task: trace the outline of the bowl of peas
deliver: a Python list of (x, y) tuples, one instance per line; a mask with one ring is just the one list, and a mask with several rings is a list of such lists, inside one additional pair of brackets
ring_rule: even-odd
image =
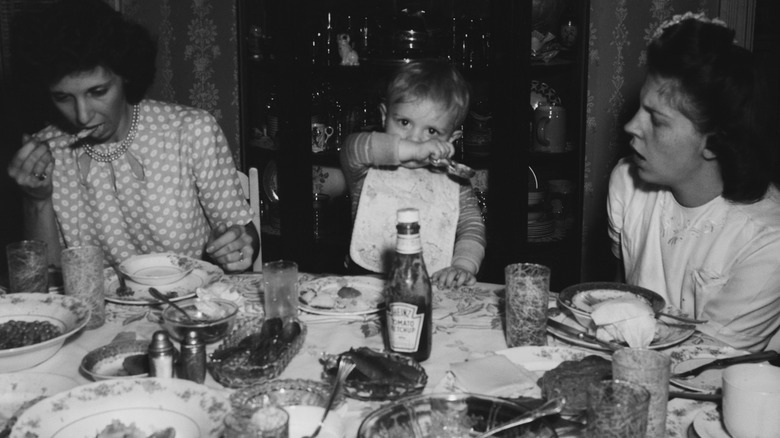
[(0, 296), (0, 373), (13, 372), (33, 367), (47, 360), (57, 353), (67, 339), (86, 325), (90, 317), (90, 308), (85, 302), (76, 297), (52, 294), (36, 293), (14, 293)]

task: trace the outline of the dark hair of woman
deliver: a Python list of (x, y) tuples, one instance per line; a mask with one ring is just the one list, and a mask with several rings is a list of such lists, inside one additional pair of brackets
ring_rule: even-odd
[(688, 19), (668, 28), (647, 47), (648, 74), (676, 81), (677, 88), (671, 98), (681, 112), (689, 118), (701, 133), (709, 134), (707, 147), (716, 154), (724, 184), (722, 197), (735, 202), (751, 203), (761, 199), (774, 177), (775, 150), (769, 134), (772, 125), (768, 85), (761, 69), (751, 52), (734, 44), (734, 31), (721, 25)]
[(15, 23), (13, 38), (15, 59), (20, 63), (18, 73), (27, 76), (34, 86), (46, 89), (70, 74), (89, 71), (102, 66), (123, 78), (127, 101), (133, 105), (139, 102), (153, 82), (155, 73), (156, 42), (145, 28), (128, 20), (101, 0), (62, 0), (44, 13), (39, 12), (23, 16)]

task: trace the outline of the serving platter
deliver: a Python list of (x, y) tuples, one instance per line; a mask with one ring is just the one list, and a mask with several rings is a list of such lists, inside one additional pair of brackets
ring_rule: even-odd
[[(217, 266), (205, 261), (189, 258), (194, 265), (194, 269), (179, 281), (164, 285), (153, 286), (174, 301), (178, 301), (194, 297), (196, 293), (196, 288), (208, 286), (222, 277), (224, 272)], [(149, 285), (140, 284), (126, 278), (126, 285), (132, 290), (133, 294), (128, 296), (121, 296), (116, 293), (119, 285), (116, 272), (111, 268), (106, 268), (104, 272), (105, 294), (106, 301), (119, 304), (140, 305), (152, 305), (161, 304), (162, 302), (152, 297), (149, 292)]]
[[(671, 322), (667, 322), (661, 319), (657, 320), (655, 337), (649, 347), (651, 349), (661, 349), (670, 347), (679, 344), (692, 336), (695, 331), (695, 327), (690, 325), (678, 324)], [(582, 339), (548, 325), (546, 330), (552, 335), (569, 343), (595, 350), (607, 350), (607, 348), (599, 344)], [(574, 319), (563, 313), (550, 317), (550, 318), (579, 330), (583, 330), (582, 326), (577, 323)]]
[(343, 316), (349, 316), (364, 315), (379, 312), (384, 303), (384, 295), (383, 291), (385, 282), (380, 278), (368, 276), (325, 276), (301, 283), (299, 287), (299, 308), (307, 312), (320, 315)]
[[(717, 359), (744, 355), (749, 353), (748, 351), (738, 350), (731, 347), (724, 347), (709, 345), (692, 345), (690, 346), (679, 346), (669, 350), (672, 362), (671, 369), (672, 374), (683, 372)], [(691, 391), (712, 393), (718, 391), (722, 386), (722, 380), (723, 368), (719, 369), (710, 369), (704, 371), (690, 379), (677, 379), (671, 378), (670, 382), (675, 385)]]
[(183, 379), (142, 378), (130, 380), (108, 380), (80, 386), (61, 392), (42, 400), (28, 409), (20, 416), (11, 433), (11, 438), (22, 438), (32, 436), (54, 438), (94, 438), (97, 433), (117, 419), (127, 426), (132, 423), (147, 436), (157, 431), (170, 427), (175, 429), (177, 437), (206, 438), (219, 436), (223, 429), (223, 421), (230, 408), (230, 404), (226, 396), (203, 385)]

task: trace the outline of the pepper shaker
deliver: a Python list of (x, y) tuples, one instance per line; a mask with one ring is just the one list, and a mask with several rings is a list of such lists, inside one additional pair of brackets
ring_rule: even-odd
[(154, 333), (152, 340), (148, 348), (149, 364), (150, 366), (149, 377), (174, 378), (174, 361), (175, 349), (166, 331), (160, 330)]
[(206, 372), (206, 353), (205, 344), (196, 331), (190, 330), (185, 335), (181, 342), (181, 353), (179, 359), (178, 377), (200, 383), (204, 383)]

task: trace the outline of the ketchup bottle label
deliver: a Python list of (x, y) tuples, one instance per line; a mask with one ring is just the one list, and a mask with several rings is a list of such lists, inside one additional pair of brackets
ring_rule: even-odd
[(402, 302), (394, 302), (389, 304), (387, 311), (387, 315), (388, 337), (391, 350), (400, 353), (413, 353), (417, 351), (419, 346), (424, 320), (424, 313), (418, 313), (418, 306)]

